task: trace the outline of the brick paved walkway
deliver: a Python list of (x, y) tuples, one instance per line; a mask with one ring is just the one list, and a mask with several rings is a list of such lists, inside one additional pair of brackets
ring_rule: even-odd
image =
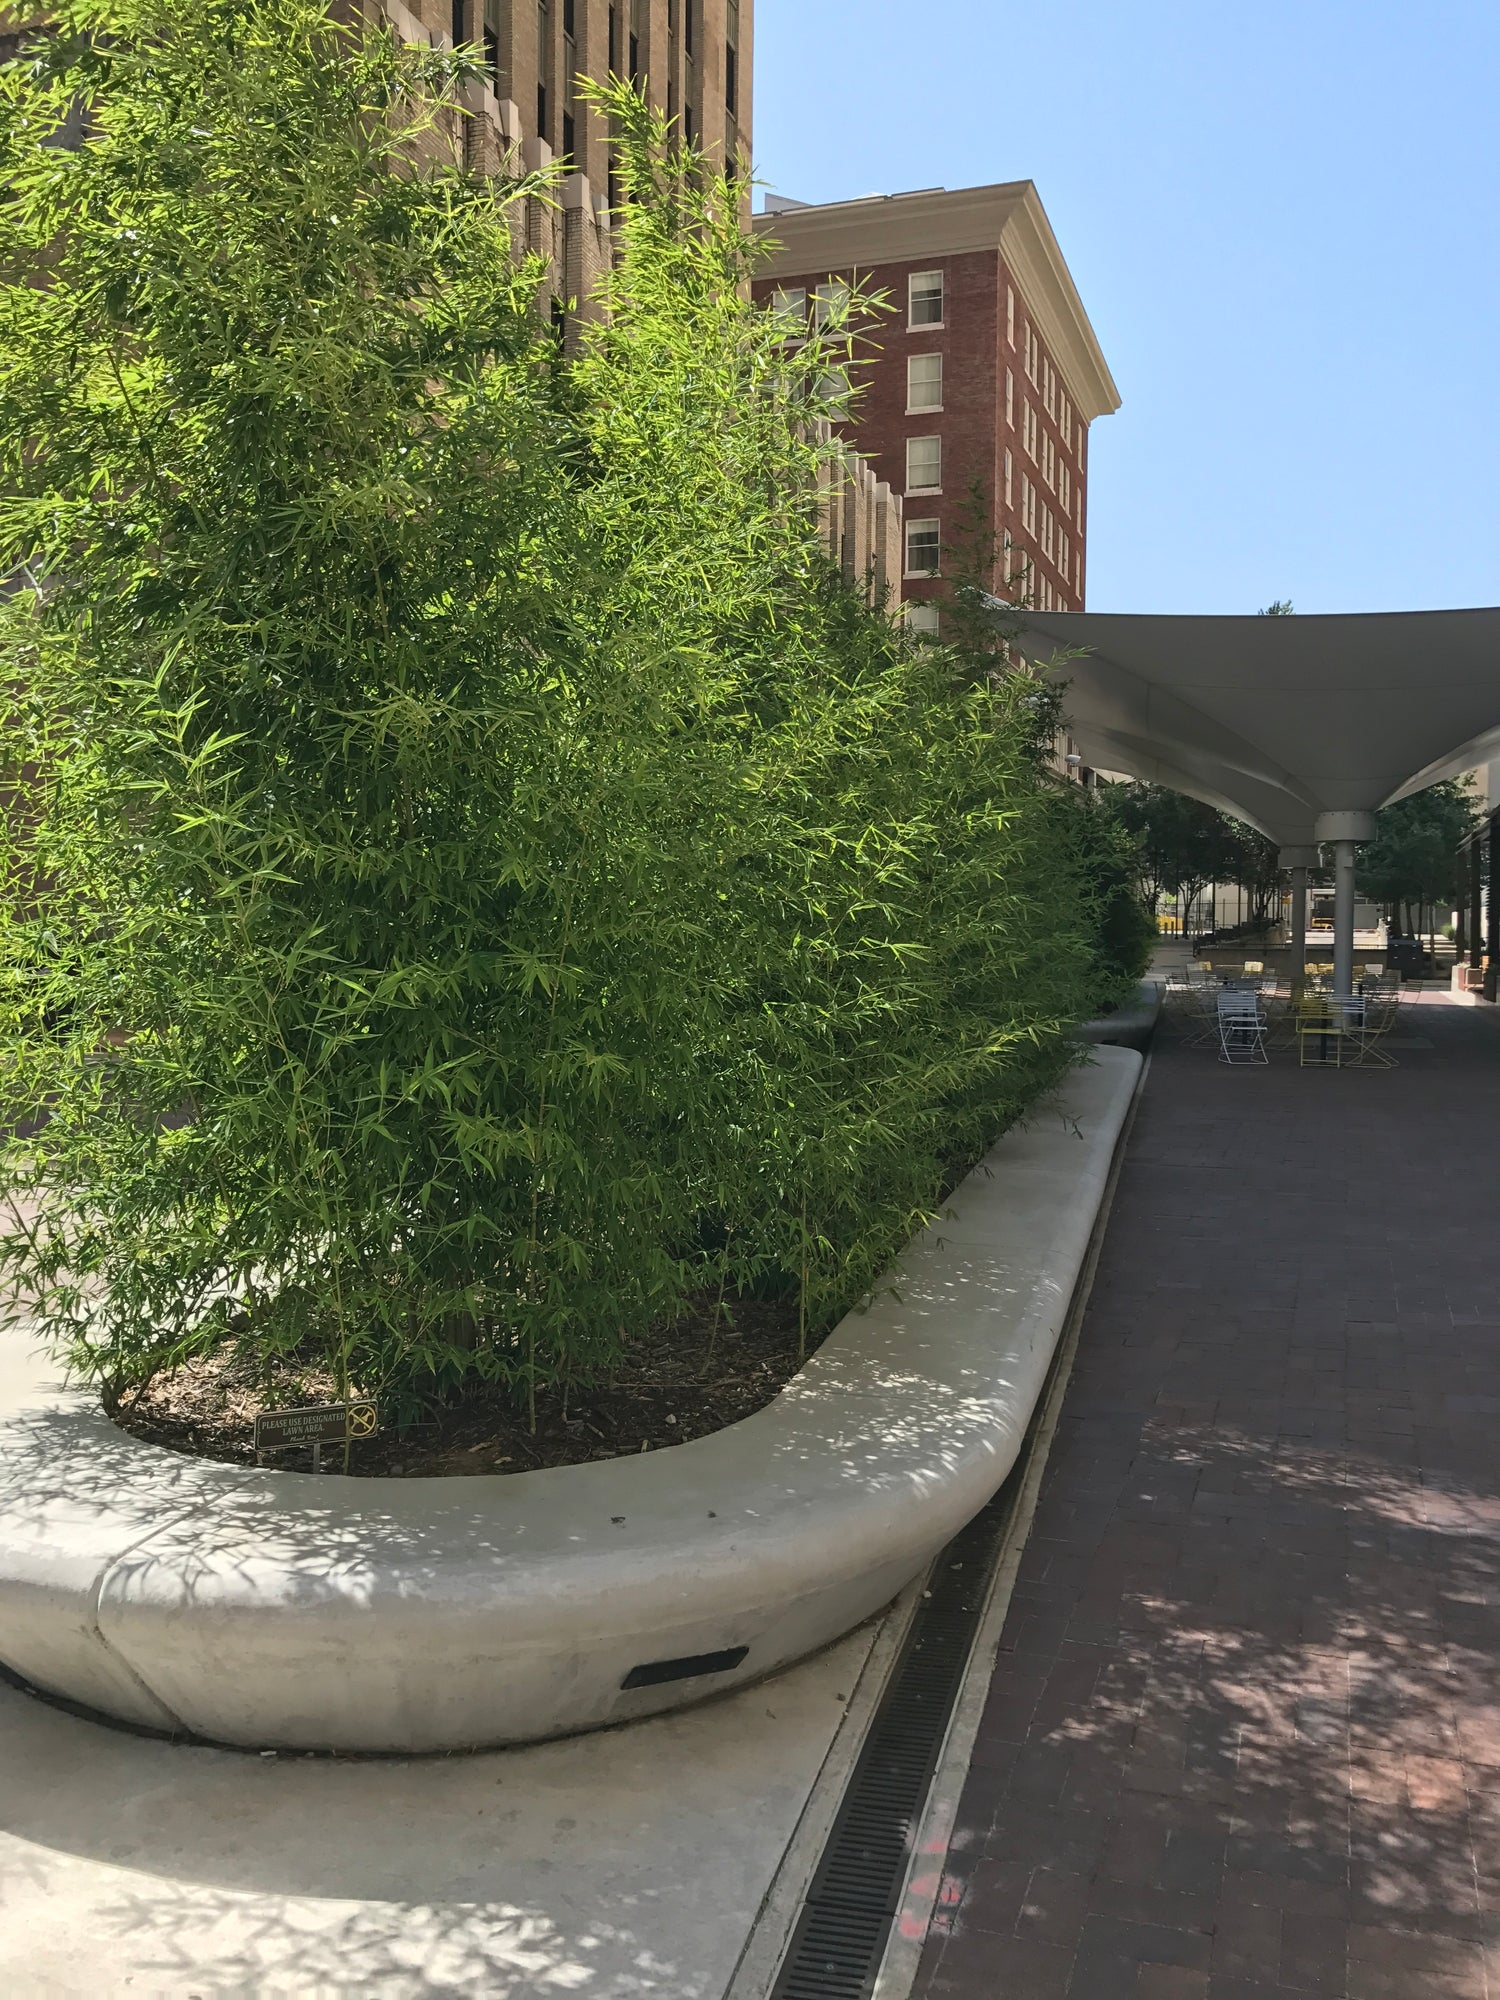
[(966, 1791), (945, 1894), (916, 1989), (922, 2000), (1265, 2000), (1288, 1994), (1395, 2000), (1500, 2000), (1500, 1020), (1434, 1003), (1416, 1008), (1400, 1035), (1431, 1037), (1432, 1050), (1401, 1049), (1395, 1074), (1225, 1069), (1203, 1052), (1158, 1040)]

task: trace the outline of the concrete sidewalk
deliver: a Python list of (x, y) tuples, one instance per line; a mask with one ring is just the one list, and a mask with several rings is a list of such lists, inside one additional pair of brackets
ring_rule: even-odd
[[(377, 1996), (383, 2000), (469, 1995), (512, 2000), (720, 2000), (824, 1765), (854, 1754), (869, 1684), (860, 1681), (882, 1626), (878, 1620), (774, 1680), (674, 1716), (564, 1741), (478, 1756), (377, 1760), (268, 1757), (165, 1743), (75, 1717), (0, 1682), (0, 1991), (10, 2000), (60, 1996)], [(0, 1398), (17, 1405), (48, 1372), (16, 1335), (0, 1338)]]
[(1424, 999), (1401, 1029), (1396, 1072), (1235, 1068), (1160, 1038), (1119, 1189), (1037, 1518), (1011, 1611), (917, 1992), (970, 2000), (1256, 2000), (1305, 1994), (1388, 2000), (1500, 2000), (1500, 1077), (1500, 1034), (1489, 1017)]

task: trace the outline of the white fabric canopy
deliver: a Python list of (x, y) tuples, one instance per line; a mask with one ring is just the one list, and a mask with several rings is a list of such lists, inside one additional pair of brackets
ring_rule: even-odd
[(1021, 622), (1020, 649), (1067, 684), (1065, 711), (1080, 752), (1091, 766), (1168, 785), (1244, 818), (1287, 848), (1337, 836), (1331, 815), (1365, 815), (1392, 800), (1500, 754), (1500, 609), (1323, 616), (1176, 616), (1022, 612), (992, 599), (997, 623)]

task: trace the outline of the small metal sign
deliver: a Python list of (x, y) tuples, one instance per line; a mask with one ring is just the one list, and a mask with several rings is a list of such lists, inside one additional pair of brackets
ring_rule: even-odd
[(374, 1436), (378, 1428), (378, 1409), (374, 1400), (359, 1400), (264, 1413), (255, 1418), (254, 1443), (256, 1454), (305, 1446), (312, 1447), (314, 1470), (321, 1469), (321, 1448), (325, 1443), (340, 1444)]

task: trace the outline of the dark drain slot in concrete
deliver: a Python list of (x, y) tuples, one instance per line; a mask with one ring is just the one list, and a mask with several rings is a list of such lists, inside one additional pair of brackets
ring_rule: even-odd
[(902, 1892), (912, 1851), (954, 1705), (960, 1692), (993, 1568), (1005, 1535), (1025, 1455), (1010, 1480), (941, 1553), (929, 1577), (929, 1593), (916, 1614), (850, 1779), (772, 1993), (772, 2000), (869, 2000)]
[(658, 1685), (684, 1679), (726, 1672), (737, 1666), (748, 1656), (748, 1646), (741, 1646), (703, 1655), (683, 1657), (642, 1664), (631, 1669), (621, 1683), (622, 1690)]

